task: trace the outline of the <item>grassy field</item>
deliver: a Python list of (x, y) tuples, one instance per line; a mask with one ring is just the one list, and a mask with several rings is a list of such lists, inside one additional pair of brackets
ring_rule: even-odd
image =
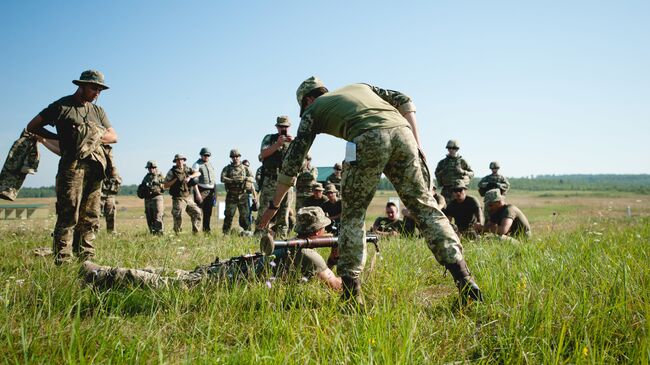
[[(0, 294), (0, 363), (315, 363), (404, 364), (469, 362), (486, 363), (648, 363), (650, 359), (650, 278), (649, 259), (650, 231), (650, 196), (626, 193), (570, 192), (512, 192), (507, 199), (521, 208), (532, 222), (534, 238), (520, 245), (487, 239), (464, 243), (466, 258), (485, 295), (485, 302), (459, 308), (455, 287), (420, 239), (391, 239), (381, 241), (382, 255), (364, 275), (364, 288), (369, 304), (367, 314), (341, 314), (337, 295), (313, 280), (305, 283), (296, 279), (277, 280), (269, 287), (264, 278), (245, 284), (205, 283), (191, 289), (174, 288), (161, 290), (136, 288), (100, 291), (81, 285), (77, 265), (54, 267), (52, 258), (34, 256), (33, 249), (49, 245), (54, 219), (0, 221), (0, 246), (6, 258), (1, 262), (0, 279), (5, 284)], [(220, 224), (212, 236), (184, 234), (153, 237), (147, 235), (141, 200), (119, 196), (118, 235), (109, 235), (102, 231), (97, 239), (98, 263), (115, 266), (177, 268), (190, 269), (210, 261), (257, 250), (255, 240), (220, 235)], [(381, 214), (389, 194), (379, 193), (369, 210), (368, 223)], [(25, 199), (19, 203), (48, 202), (53, 211), (53, 199)], [(170, 204), (167, 200), (166, 230), (171, 228)]]

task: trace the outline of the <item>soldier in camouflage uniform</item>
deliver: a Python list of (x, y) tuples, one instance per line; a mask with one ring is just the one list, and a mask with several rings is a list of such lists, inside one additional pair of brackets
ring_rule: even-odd
[(230, 231), (235, 213), (239, 210), (239, 225), (245, 231), (249, 231), (251, 227), (249, 219), (250, 214), (249, 195), (254, 188), (253, 183), (254, 179), (249, 168), (243, 165), (240, 161), (241, 155), (237, 149), (232, 149), (230, 152), (231, 163), (222, 169), (221, 176), (221, 181), (224, 185), (227, 193), (225, 201), (226, 205), (225, 210), (225, 216), (223, 226), (223, 233), (227, 235)]
[(326, 184), (333, 184), (337, 190), (340, 190), (341, 186), (342, 172), (342, 164), (340, 163), (336, 163), (333, 167), (333, 172), (326, 179)]
[(317, 168), (311, 166), (312, 157), (308, 154), (302, 167), (300, 172), (297, 177), (296, 186), (296, 199), (295, 209), (298, 210), (306, 205), (304, 203), (305, 199), (306, 199), (312, 195), (312, 186), (316, 183), (318, 176), (318, 172)]
[[(53, 249), (55, 256), (55, 263), (59, 264), (71, 261), (73, 254), (84, 260), (93, 257), (95, 252), (93, 243), (99, 226), (101, 182), (106, 175), (107, 159), (103, 145), (117, 143), (117, 135), (106, 115), (103, 108), (93, 103), (102, 91), (107, 89), (102, 72), (92, 70), (83, 72), (78, 80), (72, 82), (79, 87), (74, 94), (60, 99), (52, 103), (29, 122), (26, 130), (45, 139), (58, 141), (58, 149), (61, 155), (56, 180), (57, 200), (56, 204), (57, 220), (53, 235)], [(46, 125), (55, 126), (56, 134), (44, 128)]]
[(474, 174), (470, 166), (465, 159), (458, 155), (459, 145), (458, 141), (454, 140), (448, 140), (446, 147), (449, 153), (443, 160), (439, 161), (435, 171), (435, 176), (440, 187), (442, 187), (441, 194), (446, 200), (448, 202), (453, 199), (452, 193), (453, 185), (457, 180), (461, 180), (468, 186)]
[(492, 161), (494, 162), (490, 162), (489, 167), (491, 169), (492, 173), (486, 176), (481, 179), (478, 185), (479, 193), (481, 197), (484, 197), (486, 192), (489, 190), (497, 188), (499, 189), (502, 195), (506, 195), (507, 191), (508, 191), (510, 186), (509, 182), (505, 176), (499, 174), (500, 164), (496, 161)]
[[(281, 166), (283, 157), (289, 145), (293, 138), (288, 132), (291, 125), (288, 116), (279, 116), (276, 120), (276, 126), (278, 133), (266, 135), (262, 140), (261, 151), (259, 158), (263, 165), (262, 185), (259, 197), (259, 201), (260, 207), (265, 207), (272, 199), (276, 189), (277, 183), (278, 173)], [(280, 202), (278, 211), (275, 216), (273, 229), (278, 237), (286, 237), (289, 230), (289, 214), (290, 202), (294, 200), (295, 194), (291, 188), (286, 197)], [(256, 232), (262, 232), (259, 228), (259, 220), (261, 216), (258, 214)], [(302, 166), (305, 155), (299, 164)]]
[(204, 233), (210, 233), (211, 229), (210, 224), (213, 208), (216, 197), (216, 173), (209, 160), (211, 153), (207, 146), (200, 149), (200, 157), (191, 168), (200, 173), (197, 184), (199, 192), (197, 202), (202, 211), (202, 228)]
[(111, 233), (115, 232), (116, 204), (116, 196), (119, 192), (122, 181), (121, 177), (116, 174), (115, 176), (107, 177), (102, 181), (100, 204), (100, 212), (105, 218), (107, 231)]
[(390, 179), (404, 204), (409, 208), (437, 261), (450, 271), (463, 298), (481, 299), (481, 292), (471, 277), (464, 259), (460, 242), (448, 220), (439, 209), (430, 192), (428, 172), (420, 146), (416, 125), (415, 108), (409, 97), (399, 92), (382, 89), (366, 84), (353, 84), (330, 93), (318, 78), (312, 77), (303, 82), (297, 90), (297, 99), (301, 109), (301, 121), (296, 138), (292, 142), (282, 162), (276, 194), (269, 204), (259, 225), (263, 228), (269, 222), (281, 201), (294, 183), (299, 169), (317, 134), (325, 133), (348, 141), (341, 185), (342, 202), (343, 206), (339, 247), (340, 257), (337, 269), (343, 280), (343, 301), (352, 300), (362, 304), (360, 275), (366, 259), (366, 249), (364, 241), (364, 222), (367, 208), (375, 194), (382, 172)]
[(165, 178), (164, 184), (164, 188), (169, 190), (172, 200), (172, 213), (174, 224), (174, 232), (179, 234), (182, 230), (182, 212), (184, 209), (191, 218), (192, 226), (192, 230), (194, 234), (199, 233), (199, 225), (201, 221), (202, 215), (201, 209), (197, 206), (192, 195), (192, 187), (190, 187), (190, 181), (200, 175), (200, 171), (194, 171), (189, 167), (185, 165), (187, 158), (180, 154), (176, 154), (173, 161), (176, 165), (170, 169)]
[(144, 199), (145, 210), (145, 214), (147, 221), (148, 228), (150, 233), (156, 235), (163, 235), (163, 229), (164, 197), (163, 199), (165, 177), (158, 171), (156, 162), (151, 160), (147, 162), (147, 163), (145, 168), (149, 170), (138, 187), (138, 196)]
[[(220, 280), (228, 277), (227, 273), (217, 270), (207, 270), (202, 266), (193, 271), (179, 270), (171, 270), (176, 274), (172, 276), (162, 276), (159, 269), (134, 269), (104, 266), (98, 265), (90, 261), (86, 261), (81, 268), (80, 273), (84, 280), (101, 288), (107, 288), (127, 285), (142, 286), (152, 288), (164, 288), (176, 284), (187, 286), (192, 286), (206, 279)], [(259, 275), (271, 273), (275, 276), (287, 276), (293, 273), (299, 273), (301, 277), (309, 279), (313, 277), (317, 278), (330, 288), (337, 291), (341, 291), (341, 278), (336, 276), (328, 267), (322, 256), (315, 250), (306, 248), (298, 249), (277, 248), (272, 254), (273, 260), (271, 265), (255, 265), (254, 261), (250, 261), (254, 274)], [(296, 231), (300, 239), (312, 239), (326, 236), (325, 227), (331, 223), (320, 208), (304, 208), (298, 212)], [(261, 258), (268, 259), (269, 255)], [(265, 263), (262, 259), (259, 263)]]

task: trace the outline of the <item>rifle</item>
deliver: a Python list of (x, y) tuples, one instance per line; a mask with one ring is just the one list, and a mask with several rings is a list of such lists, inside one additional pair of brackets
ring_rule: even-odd
[[(338, 244), (339, 237), (320, 237), (311, 239), (307, 238), (303, 239), (279, 240), (274, 241), (270, 235), (264, 235), (260, 241), (260, 251), (266, 255), (271, 255), (276, 248), (294, 248), (298, 249), (307, 248), (336, 247)], [(379, 241), (379, 236), (375, 235), (366, 235), (365, 242), (372, 243), (375, 247), (376, 254), (380, 252), (378, 243)]]

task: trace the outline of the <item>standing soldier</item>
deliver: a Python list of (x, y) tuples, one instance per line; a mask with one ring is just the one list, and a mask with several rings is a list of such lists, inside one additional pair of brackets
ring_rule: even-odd
[(250, 169), (240, 162), (241, 155), (237, 149), (232, 149), (230, 152), (231, 163), (222, 169), (221, 176), (221, 181), (224, 185), (226, 190), (226, 199), (225, 216), (223, 226), (223, 233), (228, 234), (231, 228), (233, 219), (236, 211), (239, 210), (239, 225), (245, 231), (249, 231), (250, 227), (249, 214), (250, 216), (249, 194), (253, 188), (253, 177)]
[(312, 195), (312, 188), (313, 184), (315, 184), (318, 177), (318, 172), (317, 168), (311, 166), (312, 157), (308, 154), (302, 167), (300, 172), (297, 177), (296, 186), (296, 203), (295, 210), (297, 211), (301, 208), (305, 206), (304, 201)]
[(342, 164), (340, 163), (335, 163), (332, 174), (329, 175), (326, 179), (326, 184), (332, 184), (334, 185), (336, 189), (340, 190), (341, 186), (342, 174)]
[(119, 175), (115, 174), (115, 176), (106, 177), (102, 182), (101, 192), (100, 209), (105, 218), (107, 231), (110, 233), (115, 233), (116, 202), (115, 198), (119, 191), (122, 180)]
[(202, 228), (204, 233), (211, 233), (210, 221), (216, 196), (216, 173), (209, 160), (211, 153), (207, 147), (203, 147), (200, 151), (200, 158), (196, 161), (192, 167), (192, 170), (200, 173), (197, 184), (200, 197), (197, 202), (202, 210)]
[[(103, 108), (93, 103), (103, 90), (108, 89), (101, 71), (87, 70), (82, 73), (79, 79), (71, 81), (79, 87), (73, 95), (66, 96), (52, 103), (29, 122), (26, 130), (46, 139), (58, 141), (60, 158), (56, 180), (56, 189), (57, 199), (56, 204), (57, 220), (53, 235), (53, 248), (56, 264), (72, 261), (73, 254), (83, 261), (93, 257), (95, 253), (94, 245), (95, 235), (99, 226), (101, 182), (106, 175), (107, 159), (103, 145), (117, 143), (117, 135), (105, 113)], [(46, 125), (55, 126), (57, 134), (45, 129)]]
[(282, 162), (275, 195), (269, 203), (260, 221), (260, 227), (264, 228), (279, 208), (279, 204), (294, 183), (299, 169), (317, 134), (325, 133), (348, 141), (341, 189), (342, 207), (341, 230), (339, 244), (340, 257), (337, 269), (343, 280), (342, 300), (364, 306), (360, 279), (367, 253), (364, 237), (364, 222), (367, 209), (374, 196), (382, 173), (386, 175), (393, 184), (401, 199), (416, 219), (420, 230), (436, 260), (450, 271), (463, 300), (469, 299), (482, 300), (481, 291), (472, 278), (464, 258), (460, 242), (448, 220), (439, 209), (430, 192), (428, 174), (418, 135), (415, 108), (409, 97), (396, 91), (382, 89), (366, 84), (355, 84), (330, 92), (317, 77), (310, 77), (299, 86), (296, 94), (300, 109), (301, 120), (296, 137), (291, 144)]
[(509, 182), (505, 176), (499, 174), (500, 164), (496, 161), (492, 161), (494, 162), (490, 162), (489, 167), (491, 169), (492, 173), (486, 176), (481, 179), (478, 185), (480, 197), (484, 197), (486, 192), (489, 190), (498, 188), (503, 196), (508, 192), (510, 186)]
[[(263, 138), (261, 146), (261, 152), (259, 157), (263, 167), (262, 174), (262, 183), (259, 201), (261, 207), (265, 208), (272, 199), (276, 189), (279, 170), (282, 164), (282, 160), (290, 143), (294, 139), (289, 133), (289, 128), (291, 124), (287, 116), (279, 116), (276, 120), (277, 133), (267, 135)], [(279, 204), (274, 220), (275, 224), (273, 228), (278, 237), (287, 237), (289, 222), (289, 203), (293, 198), (293, 192), (291, 189)], [(259, 224), (261, 215), (258, 215), (257, 222)], [(256, 226), (256, 233), (261, 231)], [(303, 160), (301, 158), (301, 166)]]
[(187, 158), (180, 154), (176, 154), (173, 161), (176, 165), (170, 169), (165, 177), (164, 188), (169, 190), (172, 200), (172, 213), (174, 225), (174, 232), (178, 234), (182, 231), (182, 212), (184, 209), (191, 218), (192, 226), (192, 230), (194, 234), (198, 233), (202, 215), (201, 210), (194, 201), (191, 191), (194, 187), (190, 187), (190, 181), (201, 174), (197, 171), (194, 171), (185, 164)]
[(158, 171), (156, 162), (151, 160), (147, 162), (147, 163), (145, 168), (149, 170), (138, 187), (138, 197), (144, 199), (145, 210), (145, 214), (147, 221), (148, 228), (150, 233), (156, 235), (163, 235), (163, 223), (164, 201), (163, 197), (164, 189), (164, 176)]
[(446, 200), (448, 202), (453, 199), (452, 192), (454, 183), (458, 180), (462, 180), (468, 186), (474, 174), (469, 164), (458, 154), (459, 144), (457, 140), (448, 140), (446, 147), (448, 151), (448, 155), (438, 163), (435, 172), (436, 179), (442, 188), (441, 193)]

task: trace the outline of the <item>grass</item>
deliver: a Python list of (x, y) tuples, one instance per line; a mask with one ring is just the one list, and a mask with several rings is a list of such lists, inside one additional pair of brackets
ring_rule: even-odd
[[(650, 307), (650, 276), (648, 246), (650, 242), (650, 216), (647, 209), (628, 219), (624, 208), (637, 197), (619, 196), (603, 204), (601, 197), (580, 196), (568, 204), (563, 196), (557, 201), (531, 193), (509, 196), (525, 213), (532, 212), (535, 237), (520, 245), (487, 239), (463, 244), (469, 266), (486, 295), (485, 303), (459, 307), (455, 289), (421, 239), (389, 239), (381, 241), (382, 257), (364, 275), (364, 290), (370, 305), (367, 313), (355, 315), (341, 313), (337, 295), (314, 281), (303, 283), (297, 278), (280, 279), (268, 288), (264, 279), (239, 284), (205, 283), (191, 289), (150, 290), (139, 288), (99, 291), (80, 285), (76, 265), (54, 267), (52, 259), (33, 256), (33, 248), (48, 245), (53, 221), (0, 221), (0, 246), (6, 258), (0, 264), (0, 307), (0, 362), (7, 363), (327, 363), (391, 364), (468, 362), (487, 363), (648, 363), (650, 359), (649, 323)], [(134, 203), (126, 202), (119, 236), (109, 236), (101, 231), (97, 241), (99, 263), (135, 267), (191, 268), (219, 257), (223, 258), (256, 250), (255, 242), (234, 236), (185, 234), (155, 238), (145, 234)], [(554, 230), (544, 230), (548, 222), (538, 223), (550, 211), (561, 212)], [(386, 198), (382, 196), (371, 206), (370, 221), (380, 212)]]

